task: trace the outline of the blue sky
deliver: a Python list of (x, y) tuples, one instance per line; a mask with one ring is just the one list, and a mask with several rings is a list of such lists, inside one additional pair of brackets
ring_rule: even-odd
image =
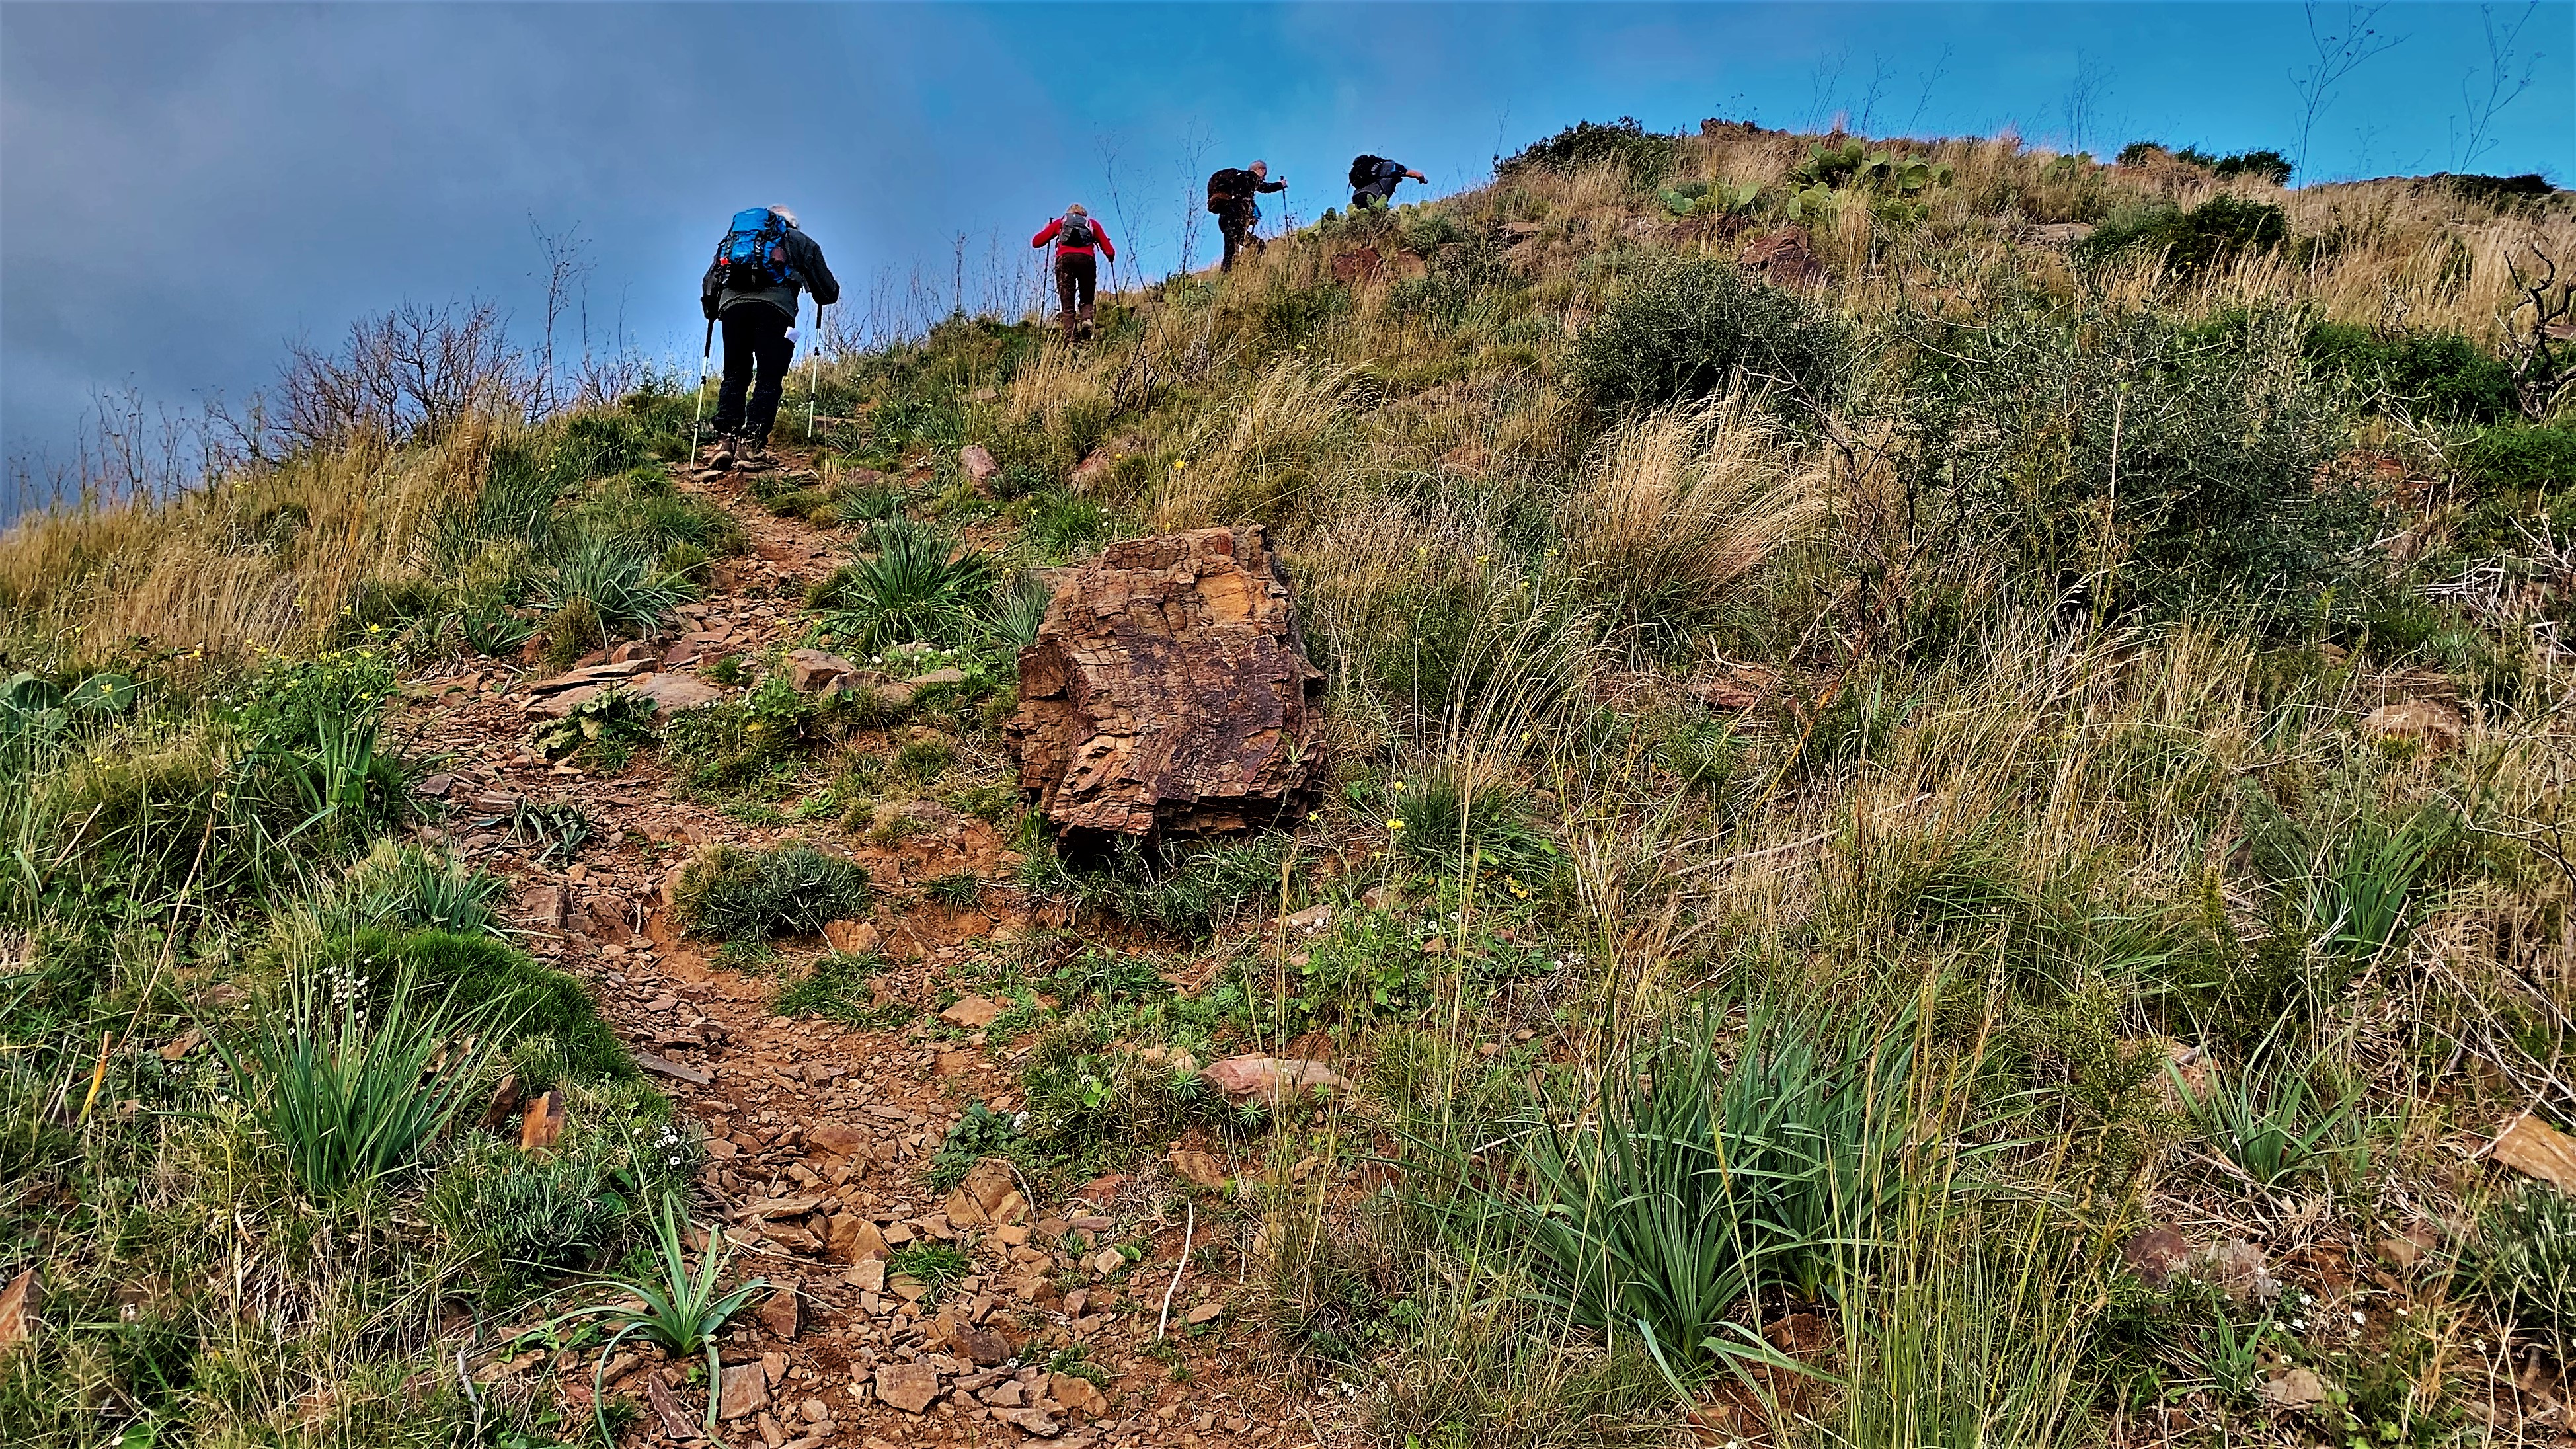
[[(730, 212), (771, 201), (796, 206), (853, 293), (948, 299), (962, 270), (970, 298), (1025, 261), (1027, 235), (1067, 201), (1087, 200), (1146, 272), (1172, 267), (1206, 170), (1266, 155), (1300, 219), (1329, 206), (1354, 151), (1395, 155), (1451, 190), (1486, 177), (1492, 157), (1576, 120), (1631, 114), (1661, 129), (1719, 116), (1809, 128), (1843, 114), (1872, 133), (2020, 134), (2106, 153), (2132, 139), (2294, 151), (2299, 117), (2289, 73), (2312, 59), (2306, 14), (2298, 4), (1290, 5), (52, 5), (0, 3), (0, 444), (20, 466), (65, 453), (93, 396), (124, 388), (181, 408), (212, 393), (237, 399), (270, 381), (290, 339), (333, 340), (353, 318), (407, 300), (498, 299), (525, 333), (543, 305), (536, 226), (586, 239), (592, 330), (694, 368), (697, 274)], [(2404, 42), (2355, 70), (2317, 122), (2303, 178), (2464, 169), (2456, 140), (2464, 85), (2489, 65), (2479, 6), (2388, 5), (2376, 25)], [(2576, 179), (2576, 6), (2556, 2), (2531, 17), (2513, 69), (2533, 76), (2472, 169)]]

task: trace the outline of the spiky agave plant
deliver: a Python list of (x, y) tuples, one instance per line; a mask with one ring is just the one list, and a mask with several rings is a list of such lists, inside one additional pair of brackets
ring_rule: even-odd
[(763, 1278), (753, 1277), (726, 1294), (717, 1292), (726, 1260), (721, 1233), (712, 1230), (693, 1276), (684, 1256), (675, 1197), (664, 1197), (655, 1218), (660, 1274), (653, 1282), (640, 1283), (608, 1278), (594, 1279), (589, 1286), (611, 1290), (637, 1302), (621, 1301), (575, 1309), (551, 1321), (550, 1327), (586, 1317), (602, 1317), (618, 1325), (600, 1352), (594, 1366), (594, 1407), (603, 1443), (613, 1444), (604, 1409), (604, 1364), (626, 1337), (640, 1333), (678, 1359), (705, 1353), (708, 1371), (709, 1400), (705, 1422), (706, 1434), (713, 1439), (720, 1416), (722, 1374), (715, 1337), (727, 1321), (756, 1293), (769, 1286)]

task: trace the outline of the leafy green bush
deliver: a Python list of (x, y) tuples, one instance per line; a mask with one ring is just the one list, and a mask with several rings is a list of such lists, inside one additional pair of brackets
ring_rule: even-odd
[(874, 553), (841, 568), (807, 595), (807, 605), (823, 613), (828, 634), (854, 648), (872, 652), (915, 641), (961, 646), (972, 641), (991, 602), (996, 569), (987, 555), (973, 548), (961, 549), (956, 540), (929, 523), (895, 517), (872, 529), (865, 544)]
[(1607, 163), (1622, 166), (1634, 186), (1649, 187), (1666, 177), (1679, 153), (1680, 141), (1675, 137), (1647, 131), (1635, 118), (1624, 116), (1609, 124), (1583, 121), (1495, 161), (1496, 177), (1507, 180), (1517, 172), (1532, 170), (1569, 173)]
[(2276, 248), (2289, 238), (2287, 215), (2280, 207), (2221, 194), (2185, 211), (2167, 202), (2145, 207), (2106, 222), (2080, 245), (2081, 254), (2099, 259), (2137, 251), (2162, 253), (2165, 264), (2176, 278), (2189, 279), (2210, 268), (2254, 252)]
[(2457, 333), (2385, 332), (2350, 324), (2318, 323), (2308, 330), (2301, 350), (2318, 371), (2345, 378), (2371, 394), (2386, 394), (2419, 414), (2450, 421), (2493, 421), (2518, 417), (2519, 407), (2510, 367)]
[(683, 783), (694, 790), (736, 787), (790, 760), (801, 758), (810, 740), (812, 726), (823, 705), (817, 697), (798, 693), (787, 676), (772, 674), (741, 699), (717, 701), (673, 714), (662, 726), (662, 755), (678, 769)]
[(759, 940), (777, 936), (818, 935), (828, 922), (865, 915), (872, 898), (867, 870), (862, 866), (801, 844), (748, 853), (730, 846), (714, 846), (700, 852), (684, 869), (673, 893), (674, 914), (687, 929), (727, 940)]
[(657, 712), (653, 702), (619, 687), (607, 689), (580, 701), (562, 718), (542, 722), (531, 731), (530, 744), (545, 759), (560, 759), (584, 753), (610, 766), (622, 765), (637, 747), (652, 740)]
[(1853, 358), (1849, 328), (1830, 312), (1716, 258), (1668, 256), (1642, 262), (1572, 346), (1568, 372), (1576, 388), (1594, 405), (1607, 409), (1649, 409), (1704, 396), (1740, 381), (1770, 394), (1774, 408), (1793, 418), (1838, 399)]
[[(524, 953), (496, 939), (434, 931), (392, 932), (370, 929), (327, 941), (321, 959), (347, 978), (374, 981), (380, 994), (396, 981), (411, 980), (460, 1000), (489, 1004), (500, 1041), (545, 1040), (568, 1071), (580, 1079), (630, 1078), (636, 1073), (630, 1056), (611, 1028), (601, 1018), (586, 986), (572, 975), (534, 962)], [(522, 1086), (540, 1087), (552, 1084), (523, 1080)]]
[(2190, 328), (2156, 313), (2060, 309), (2036, 299), (1966, 325), (1936, 320), (1926, 331), (1904, 422), (1916, 445), (1906, 463), (1925, 558), (1969, 587), (2002, 586), (2033, 603), (2051, 603), (2072, 579), (2112, 579), (2111, 612), (2166, 620), (2199, 614), (2271, 627), (2361, 618), (2382, 579), (2375, 550), (2381, 511), (2366, 480), (2333, 468), (2344, 432), (2330, 396), (2297, 363), (2290, 319), (2268, 312)]
[(2465, 442), (2454, 454), (2454, 462), (2486, 493), (2508, 490), (2553, 494), (2576, 489), (2576, 424), (2503, 426), (2485, 429)]
[(932, 1160), (927, 1174), (933, 1186), (943, 1190), (957, 1186), (983, 1158), (1008, 1155), (1020, 1142), (1020, 1131), (1010, 1115), (994, 1112), (981, 1101), (971, 1102), (957, 1121), (950, 1126)]
[(2143, 164), (2158, 155), (2166, 155), (2175, 160), (2207, 168), (2221, 180), (2243, 175), (2255, 176), (2277, 186), (2286, 186), (2293, 171), (2292, 163), (2278, 151), (2267, 149), (2217, 156), (2189, 146), (2171, 150), (2155, 142), (2140, 141), (2124, 146), (2117, 156), (2118, 165), (2130, 166)]

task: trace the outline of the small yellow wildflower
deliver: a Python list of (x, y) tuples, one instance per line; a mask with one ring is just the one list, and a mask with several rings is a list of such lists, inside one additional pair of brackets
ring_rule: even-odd
[(1399, 818), (1390, 818), (1385, 824), (1390, 831), (1402, 831), (1405, 827), (1404, 822)]

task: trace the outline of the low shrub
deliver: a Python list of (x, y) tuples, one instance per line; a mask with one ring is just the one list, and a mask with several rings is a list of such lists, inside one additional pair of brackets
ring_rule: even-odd
[(1801, 417), (1840, 398), (1853, 355), (1849, 327), (1828, 310), (1746, 273), (1727, 260), (1666, 255), (1641, 263), (1572, 346), (1567, 370), (1576, 390), (1597, 407), (1614, 410), (1657, 408), (1739, 386), (1763, 396), (1784, 416)]
[(1205, 939), (1221, 921), (1252, 902), (1277, 894), (1291, 837), (1281, 833), (1237, 843), (1186, 843), (1151, 849), (1124, 837), (1109, 847), (1107, 858), (1095, 865), (1077, 866), (1044, 847), (1027, 854), (1021, 884), (1038, 894), (1074, 900), (1078, 910), (1102, 910), (1120, 918), (1193, 939)]
[(2522, 426), (2516, 425), (2488, 428), (2471, 437), (2454, 452), (2453, 460), (2463, 475), (2472, 480), (2481, 493), (2490, 494), (2507, 490), (2548, 494), (2576, 490), (2576, 424)]
[(1542, 877), (1552, 872), (1561, 859), (1554, 844), (1534, 828), (1528, 804), (1517, 788), (1502, 781), (1475, 781), (1454, 770), (1432, 770), (1393, 786), (1394, 812), (1389, 827), (1399, 854), (1413, 864), (1442, 874), (1497, 873), (1523, 879)]
[(2166, 202), (2144, 207), (2104, 223), (2080, 245), (2080, 254), (2101, 259), (2138, 251), (2160, 252), (2169, 271), (2178, 279), (2189, 279), (2212, 267), (2251, 253), (2277, 248), (2290, 237), (2286, 213), (2275, 205), (2220, 194), (2186, 211)]
[(791, 845), (760, 852), (746, 852), (730, 846), (714, 846), (700, 852), (684, 869), (673, 893), (674, 914), (687, 929), (726, 940), (759, 940), (777, 936), (816, 935), (831, 921), (865, 915), (872, 897), (866, 868), (804, 845)]
[(771, 1003), (774, 1014), (790, 1017), (822, 1017), (861, 1027), (881, 1029), (897, 1026), (914, 1014), (912, 1006), (897, 999), (878, 1004), (871, 982), (886, 967), (883, 958), (871, 952), (858, 954), (834, 951), (823, 956), (783, 986)]
[(2457, 333), (2385, 332), (2350, 324), (2320, 323), (2309, 328), (2300, 349), (2310, 365), (2322, 373), (2344, 378), (2369, 394), (2386, 396), (2419, 414), (2448, 421), (2488, 422), (2519, 417), (2519, 406), (2510, 367)]
[(1515, 173), (1533, 170), (1566, 174), (1605, 164), (1615, 164), (1625, 171), (1633, 186), (1649, 188), (1668, 175), (1680, 151), (1679, 138), (1649, 131), (1633, 117), (1622, 117), (1611, 123), (1581, 122), (1528, 145), (1510, 156), (1495, 158), (1497, 179), (1510, 180)]

